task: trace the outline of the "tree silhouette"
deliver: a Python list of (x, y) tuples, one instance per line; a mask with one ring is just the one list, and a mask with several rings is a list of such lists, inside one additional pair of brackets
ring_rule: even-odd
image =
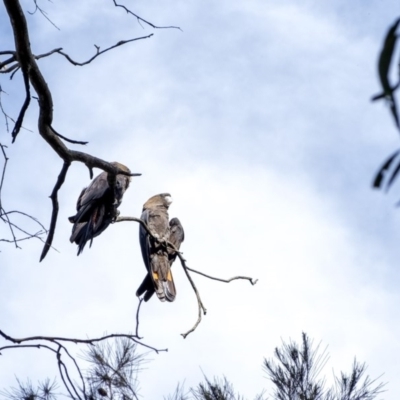
[[(366, 366), (355, 361), (349, 374), (342, 373), (334, 378), (334, 385), (330, 388), (326, 388), (326, 377), (320, 377), (322, 371), (329, 359), (326, 349), (320, 351), (320, 345), (314, 347), (307, 334), (303, 332), (301, 344), (291, 341), (284, 343), (275, 349), (274, 358), (264, 359), (263, 367), (273, 388), (271, 398), (275, 400), (374, 400), (383, 390), (385, 384), (370, 379), (366, 372)], [(137, 344), (126, 338), (117, 338), (113, 345), (100, 342), (88, 346), (82, 358), (87, 362), (86, 368), (79, 369), (81, 384), (72, 386), (67, 396), (74, 399), (96, 399), (125, 400), (138, 398), (138, 384), (140, 371), (145, 358), (137, 352)], [(246, 398), (235, 391), (234, 386), (226, 377), (210, 379), (204, 375), (204, 381), (186, 391), (183, 383), (178, 384), (174, 393), (163, 398), (167, 400), (245, 400)], [(17, 379), (18, 386), (2, 392), (4, 397), (14, 400), (53, 400), (62, 396), (57, 391), (57, 385), (47, 380), (34, 387), (31, 382), (23, 383)], [(253, 400), (267, 400), (266, 389)], [(247, 378), (244, 370), (243, 379)]]

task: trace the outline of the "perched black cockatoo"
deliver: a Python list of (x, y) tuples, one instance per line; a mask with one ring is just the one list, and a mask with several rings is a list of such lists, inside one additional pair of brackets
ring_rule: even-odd
[[(86, 244), (90, 239), (90, 246), (94, 237), (99, 236), (115, 219), (117, 215), (117, 209), (121, 204), (124, 193), (129, 186), (131, 178), (125, 175), (120, 174), (116, 175), (115, 191), (110, 188), (107, 177), (107, 172), (101, 172), (92, 182), (88, 187), (83, 189), (77, 201), (77, 212), (75, 216), (69, 217), (69, 221), (74, 224), (72, 229), (72, 233), (70, 239), (71, 243), (74, 242), (78, 245), (78, 255), (82, 252)], [(110, 163), (126, 172), (130, 173), (129, 168), (117, 162)]]
[[(176, 291), (171, 270), (172, 263), (175, 261), (176, 253), (170, 249), (166, 250), (166, 248), (158, 243), (148, 234), (144, 228), (140, 224), (139, 233), (140, 244), (144, 262), (148, 273), (139, 287), (136, 293), (139, 298), (144, 292), (144, 300), (148, 301), (155, 292), (160, 300), (172, 302), (176, 296)], [(172, 202), (171, 196), (166, 193), (151, 197), (144, 205), (141, 218), (146, 224), (152, 233), (162, 241), (170, 241), (178, 250), (184, 239), (184, 233), (183, 228), (178, 219), (174, 218), (168, 223), (169, 218), (168, 213), (169, 206)]]

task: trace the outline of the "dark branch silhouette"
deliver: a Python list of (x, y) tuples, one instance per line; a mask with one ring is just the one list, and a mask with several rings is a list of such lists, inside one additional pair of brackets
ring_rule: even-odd
[[(53, 208), (49, 233), (40, 260), (43, 260), (52, 244), (58, 213), (58, 207), (57, 194), (65, 179), (69, 165), (75, 161), (82, 162), (88, 167), (90, 171), (94, 168), (99, 168), (107, 172), (111, 175), (123, 174), (127, 175), (136, 176), (140, 174), (128, 174), (124, 171), (101, 159), (95, 157), (89, 154), (69, 149), (62, 141), (65, 137), (56, 132), (52, 127), (53, 117), (53, 105), (52, 96), (47, 84), (37, 64), (36, 59), (31, 50), (28, 30), (25, 16), (18, 1), (12, 0), (4, 0), (7, 12), (10, 18), (10, 22), (12, 27), (16, 45), (16, 52), (5, 51), (2, 55), (13, 55), (9, 59), (2, 63), (5, 66), (12, 62), (14, 57), (23, 74), (26, 97), (12, 131), (12, 137), (14, 142), (22, 126), (25, 113), (30, 103), (30, 84), (38, 95), (39, 113), (38, 126), (39, 132), (43, 139), (48, 143), (64, 162), (63, 169), (59, 176), (51, 196)], [(97, 53), (92, 59), (105, 52), (121, 45), (137, 39), (133, 39), (128, 41), (121, 41), (115, 45), (102, 51), (98, 49)], [(48, 55), (55, 53), (57, 50), (45, 54)]]
[[(5, 180), (7, 166), (9, 159), (7, 156), (6, 151), (7, 146), (0, 143), (0, 147), (4, 162), (2, 171), (1, 175), (0, 186), (0, 220), (7, 224), (11, 235), (12, 239), (1, 238), (0, 242), (10, 243), (14, 243), (16, 248), (21, 248), (18, 244), (19, 242), (31, 239), (36, 238), (43, 241), (42, 236), (43, 234), (47, 233), (47, 231), (43, 224), (34, 217), (24, 212), (15, 210), (10, 211), (6, 211), (3, 205), (3, 201), (2, 197)], [(40, 226), (40, 230), (34, 233), (30, 233), (12, 221), (11, 216), (14, 215), (21, 215), (33, 221)], [(17, 236), (17, 232), (23, 233), (25, 236), (21, 237)]]
[(150, 22), (142, 18), (138, 15), (133, 12), (125, 6), (117, 3), (116, 0), (113, 0), (114, 5), (117, 7), (119, 7), (125, 10), (127, 14), (129, 14), (135, 17), (139, 23), (142, 22), (150, 26), (155, 29), (176, 29), (181, 30), (181, 28), (176, 26), (157, 26)]
[(52, 213), (50, 227), (46, 242), (43, 249), (40, 259), (41, 262), (44, 259), (48, 252), (52, 243), (56, 226), (59, 208), (58, 197), (58, 191), (61, 187), (65, 180), (66, 175), (70, 166), (70, 162), (66, 161), (68, 162), (64, 162), (63, 166), (59, 175), (56, 183), (50, 197), (52, 201), (53, 210)]
[(50, 54), (57, 53), (63, 56), (72, 64), (76, 66), (83, 66), (89, 64), (99, 56), (113, 49), (123, 45), (131, 42), (140, 40), (147, 39), (153, 36), (153, 34), (149, 34), (149, 35), (141, 37), (126, 40), (122, 40), (111, 46), (101, 51), (99, 46), (95, 45), (94, 46), (96, 49), (96, 54), (90, 58), (86, 61), (82, 62), (78, 62), (74, 60), (66, 53), (61, 50), (63, 49), (56, 49), (49, 53), (52, 53)]

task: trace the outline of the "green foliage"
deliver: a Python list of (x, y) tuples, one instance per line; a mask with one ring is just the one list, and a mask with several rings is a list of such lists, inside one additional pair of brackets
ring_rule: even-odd
[[(399, 113), (395, 93), (400, 87), (400, 53), (397, 48), (399, 36), (397, 32), (400, 25), (400, 18), (397, 18), (391, 27), (390, 26), (384, 40), (380, 53), (378, 61), (378, 72), (382, 93), (374, 96), (372, 100), (384, 99), (387, 103), (396, 126), (399, 131), (400, 129)], [(400, 162), (398, 159), (399, 149), (387, 158), (378, 171), (373, 182), (373, 187), (379, 189), (384, 187), (388, 190), (400, 172)], [(390, 75), (392, 71), (392, 67), (396, 60), (397, 57), (397, 83), (391, 83)]]

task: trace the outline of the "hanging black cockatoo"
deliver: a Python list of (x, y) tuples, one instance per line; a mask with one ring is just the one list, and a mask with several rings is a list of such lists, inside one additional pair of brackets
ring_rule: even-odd
[[(77, 201), (77, 212), (75, 216), (69, 217), (69, 221), (74, 224), (72, 229), (72, 233), (70, 239), (71, 243), (74, 242), (78, 245), (78, 256), (82, 251), (89, 240), (91, 245), (94, 237), (99, 236), (115, 219), (117, 215), (117, 209), (121, 204), (124, 193), (127, 189), (131, 180), (130, 176), (120, 174), (116, 175), (115, 190), (111, 189), (108, 182), (108, 176), (107, 172), (101, 172), (92, 182), (88, 187), (83, 189)], [(126, 172), (130, 173), (129, 168), (117, 162), (110, 163)]]
[[(136, 293), (138, 297), (144, 294), (144, 300), (148, 301), (155, 292), (160, 300), (172, 302), (176, 296), (176, 291), (171, 270), (172, 263), (175, 261), (176, 254), (172, 249), (167, 249), (162, 245), (149, 236), (145, 229), (140, 224), (139, 233), (140, 244), (144, 262), (148, 273), (139, 287)], [(146, 224), (152, 233), (162, 241), (170, 241), (178, 250), (184, 239), (184, 233), (183, 228), (178, 219), (174, 218), (169, 222), (168, 210), (169, 206), (172, 202), (171, 196), (166, 193), (151, 197), (144, 205), (141, 218)]]

